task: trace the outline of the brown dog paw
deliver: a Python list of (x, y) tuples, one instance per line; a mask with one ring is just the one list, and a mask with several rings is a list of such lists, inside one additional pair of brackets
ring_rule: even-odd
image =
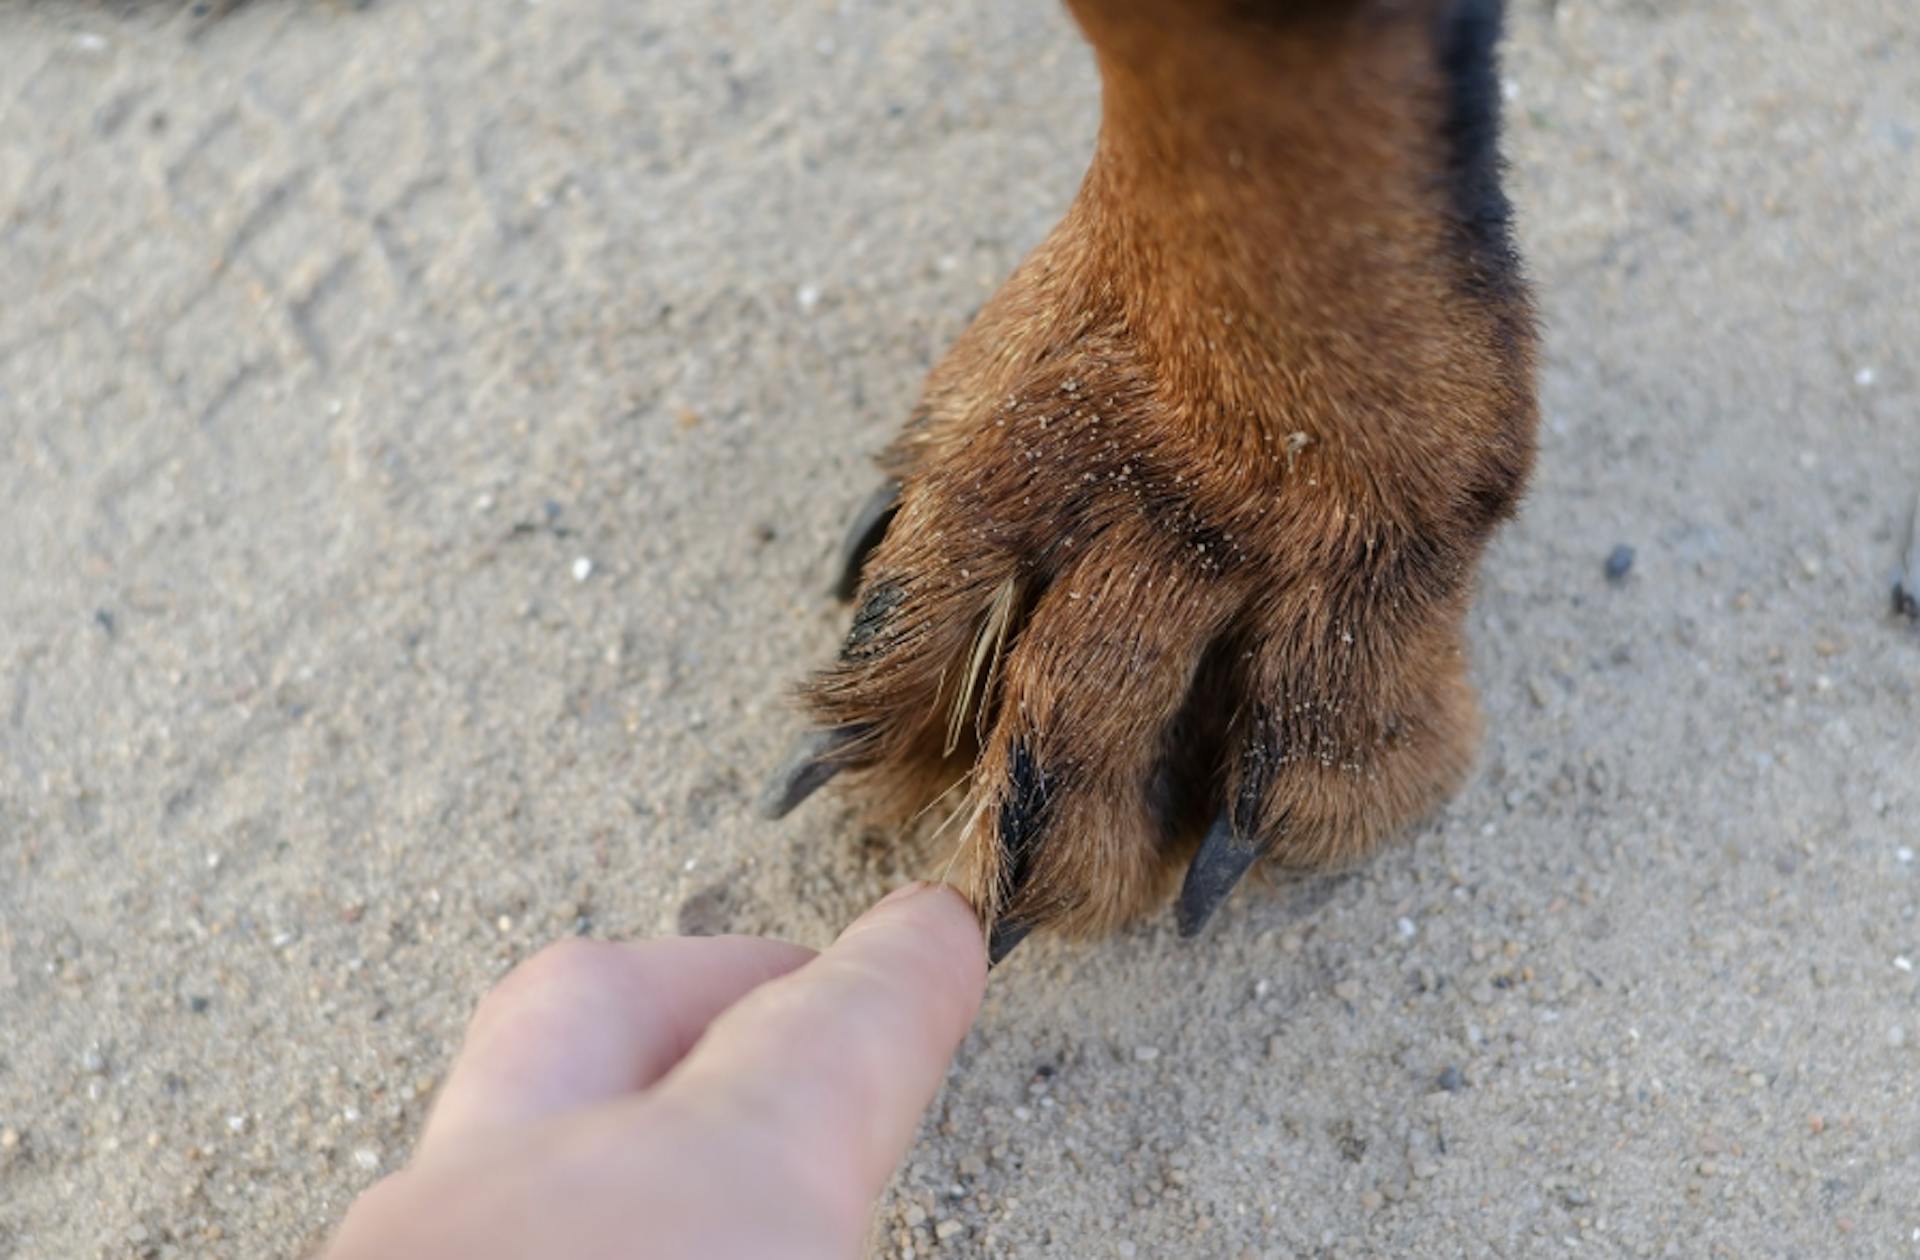
[(1255, 97), (1261, 116), (1209, 115), (1170, 72), (1136, 82), (1116, 52), (1103, 61), (1108, 104), (1101, 149), (1073, 210), (982, 312), (930, 378), (920, 408), (881, 462), (888, 482), (856, 520), (846, 550), (853, 623), (838, 657), (803, 693), (816, 730), (772, 787), (768, 812), (784, 813), (842, 770), (898, 817), (940, 801), (953, 829), (951, 875), (993, 925), (996, 954), (1038, 925), (1082, 936), (1107, 930), (1177, 893), (1180, 928), (1195, 933), (1256, 861), (1311, 868), (1349, 860), (1433, 806), (1458, 784), (1472, 757), (1478, 717), (1465, 671), (1462, 625), (1481, 546), (1520, 495), (1533, 453), (1532, 320), (1500, 219), (1460, 203), (1449, 122), (1418, 106), (1336, 110), (1392, 57), (1443, 93), (1448, 72), (1427, 26), (1399, 33), (1361, 24), (1262, 27), (1261, 61), (1240, 67), (1244, 40), (1212, 48), (1209, 74), (1271, 74), (1294, 89)]

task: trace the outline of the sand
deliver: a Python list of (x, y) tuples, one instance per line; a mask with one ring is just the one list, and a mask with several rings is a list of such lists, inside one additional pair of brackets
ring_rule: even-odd
[[(823, 596), (831, 549), (927, 366), (1073, 193), (1096, 120), (1090, 59), (1054, 5), (753, 1), (254, 4), (223, 17), (157, 4), (9, 4), (0, 19), (0, 1257), (298, 1257), (361, 1188), (402, 1161), (473, 1001), (513, 963), (559, 935), (751, 930), (817, 943), (909, 871), (833, 797), (773, 826), (749, 804), (794, 726), (787, 689), (835, 646), (845, 613)], [(1889, 593), (1920, 465), (1920, 31), (1905, 0), (1518, 0), (1507, 69), (1515, 195), (1548, 323), (1543, 460), (1525, 513), (1492, 550), (1472, 624), (1490, 734), (1473, 784), (1409, 843), (1346, 875), (1241, 894), (1194, 944), (1161, 919), (1099, 946), (1031, 940), (1003, 970), (880, 1220), (883, 1254), (1029, 1257), (1920, 1256), (1920, 626), (1892, 615)]]

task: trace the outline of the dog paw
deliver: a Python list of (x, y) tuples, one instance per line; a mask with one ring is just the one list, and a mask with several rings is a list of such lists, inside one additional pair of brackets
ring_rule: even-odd
[(1316, 325), (1304, 297), (1267, 311), (1169, 287), (1082, 207), (1015, 274), (930, 377), (921, 406), (881, 462), (887, 479), (849, 531), (841, 589), (855, 604), (840, 654), (803, 691), (814, 728), (770, 788), (766, 809), (777, 817), (842, 772), (897, 818), (931, 808), (953, 853), (947, 871), (992, 925), (996, 957), (1036, 926), (1083, 936), (1108, 930), (1176, 894), (1179, 929), (1194, 934), (1256, 862), (1313, 869), (1350, 860), (1438, 803), (1466, 773), (1478, 729), (1461, 632), (1479, 551), (1519, 495), (1532, 455), (1531, 340), (1519, 290), (1497, 301), (1470, 287), (1327, 311)]

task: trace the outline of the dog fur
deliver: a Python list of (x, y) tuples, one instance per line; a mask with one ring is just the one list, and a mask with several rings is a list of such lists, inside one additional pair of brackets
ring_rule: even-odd
[(1511, 237), (1498, 153), (1497, 0), (1068, 0), (1098, 59), (1104, 95), (1100, 138), (1076, 201), (931, 373), (920, 405), (881, 461), (898, 501), (868, 532), (851, 632), (839, 656), (804, 689), (806, 709), (827, 735), (803, 760), (815, 780), (848, 768), (867, 799), (897, 820), (941, 797), (957, 829), (951, 875), (996, 929), (996, 953), (1036, 926), (1082, 936), (1107, 931), (1166, 899), (1190, 861), (1182, 927), (1197, 927), (1252, 860), (1305, 869), (1352, 861), (1453, 792), (1472, 760), (1479, 722), (1466, 670), (1463, 624), (1481, 548), (1521, 495), (1535, 452), (1534, 315)]

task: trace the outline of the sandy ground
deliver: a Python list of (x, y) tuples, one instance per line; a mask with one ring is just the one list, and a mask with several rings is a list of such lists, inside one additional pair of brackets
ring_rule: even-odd
[[(299, 5), (260, 0), (217, 23), (167, 5), (10, 3), (0, 20), (0, 1257), (297, 1257), (407, 1148), (473, 999), (509, 965), (558, 935), (750, 930), (817, 943), (906, 872), (830, 798), (777, 827), (751, 816), (757, 781), (793, 729), (784, 689), (837, 643), (843, 613), (821, 596), (829, 551), (927, 365), (1071, 195), (1093, 130), (1096, 87), (1084, 49), (1051, 4), (569, 0)], [(1920, 1241), (1920, 629), (1889, 614), (1888, 588), (1920, 459), (1920, 29), (1906, 0), (1519, 0), (1508, 68), (1516, 194), (1550, 326), (1542, 468), (1524, 517), (1494, 548), (1473, 622), (1491, 733), (1473, 785), (1410, 844), (1348, 875), (1240, 896), (1196, 945), (1158, 921), (1098, 947), (1031, 941), (1003, 971), (881, 1219), (893, 1256), (1917, 1256)], [(1624, 583), (1602, 575), (1616, 543), (1638, 555)]]

